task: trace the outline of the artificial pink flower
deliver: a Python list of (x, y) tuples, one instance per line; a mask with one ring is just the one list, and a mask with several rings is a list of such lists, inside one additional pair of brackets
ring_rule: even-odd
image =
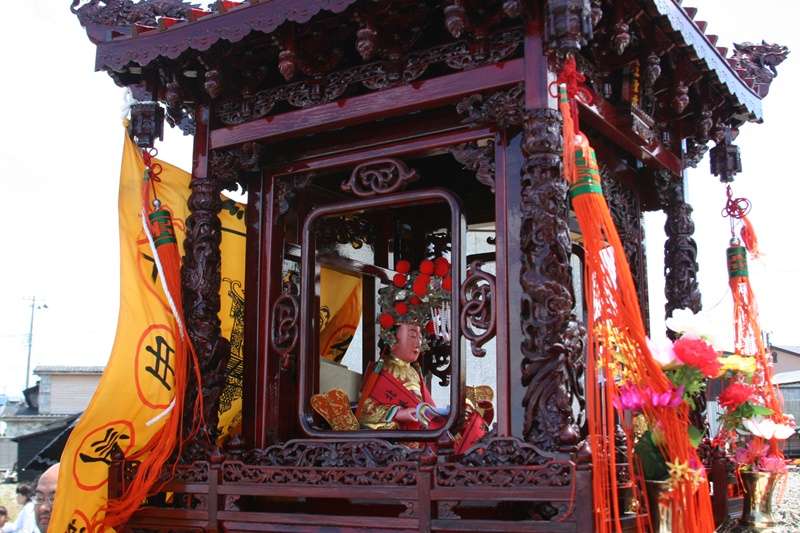
[(617, 409), (622, 410), (640, 411), (644, 405), (644, 399), (640, 390), (635, 385), (626, 385), (619, 388), (617, 397), (614, 398), (613, 403)]
[(680, 387), (661, 393), (656, 392), (650, 388), (648, 388), (650, 402), (653, 407), (667, 407), (674, 408), (680, 405), (683, 399), (684, 389), (685, 389), (682, 384)]
[(766, 456), (769, 447), (763, 442), (755, 440), (751, 440), (747, 447), (741, 447), (737, 448), (734, 457), (737, 464), (745, 465), (756, 464), (762, 457)]
[(783, 473), (787, 471), (786, 461), (780, 457), (773, 455), (767, 455), (760, 458), (758, 465), (758, 469), (765, 472), (776, 473)]

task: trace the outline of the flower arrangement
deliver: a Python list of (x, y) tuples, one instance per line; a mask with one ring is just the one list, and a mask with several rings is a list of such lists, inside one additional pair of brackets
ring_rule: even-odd
[(743, 470), (777, 473), (786, 472), (786, 464), (782, 456), (778, 453), (777, 441), (788, 439), (795, 431), (795, 425), (791, 416), (779, 415), (766, 405), (762, 382), (754, 357), (736, 354), (720, 358), (722, 364), (723, 374), (727, 381), (727, 385), (718, 398), (722, 412), (720, 419), (722, 427), (715, 440), (715, 445), (733, 448), (735, 461)]
[[(646, 402), (655, 407), (679, 408), (683, 403), (689, 408), (695, 408), (695, 399), (705, 391), (707, 379), (717, 377), (724, 366), (719, 359), (719, 354), (712, 345), (710, 335), (704, 329), (704, 319), (687, 309), (675, 311), (667, 321), (667, 327), (681, 336), (673, 342), (667, 339), (658, 342), (648, 339), (649, 349), (654, 358), (661, 366), (673, 387), (669, 392), (658, 394), (650, 390), (630, 390), (630, 386), (620, 388), (620, 406), (636, 415)], [(645, 477), (650, 480), (666, 480), (676, 476), (678, 466), (669, 462), (662, 456), (661, 447), (664, 436), (658, 421), (645, 422), (639, 419), (635, 445), (635, 451), (641, 462)], [(690, 425), (689, 434), (692, 445), (696, 447), (702, 438), (702, 430)], [(681, 466), (699, 476), (702, 467), (699, 463)]]

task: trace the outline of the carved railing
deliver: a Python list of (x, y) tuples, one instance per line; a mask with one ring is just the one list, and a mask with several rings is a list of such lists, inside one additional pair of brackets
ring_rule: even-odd
[[(490, 530), (515, 530), (521, 525), (541, 531), (589, 531), (591, 527), (583, 513), (572, 512), (591, 497), (590, 473), (578, 471), (572, 461), (543, 456), (535, 447), (514, 438), (493, 438), (479, 443), (460, 458), (440, 451), (438, 456), (429, 449), (417, 449), (376, 439), (353, 442), (329, 440), (297, 440), (260, 450), (250, 450), (231, 458), (215, 457), (211, 459), (178, 466), (173, 477), (162, 486), (162, 491), (174, 493), (170, 503), (162, 496), (151, 497), (126, 528), (163, 531), (168, 523), (171, 530), (193, 527), (206, 531), (214, 529), (268, 529), (305, 520), (307, 528), (334, 524), (355, 529), (386, 528), (425, 531), (440, 528), (474, 528), (485, 522)], [(555, 510), (550, 520), (544, 520), (532, 510), (522, 522), (503, 520), (509, 504), (521, 510), (536, 507), (536, 501)], [(349, 500), (369, 500), (371, 507), (383, 510), (380, 517), (353, 504), (351, 513), (328, 514), (330, 506), (314, 504), (332, 498), (346, 508)], [(121, 481), (109, 495), (116, 498), (135, 472), (134, 464), (118, 460), (112, 463), (112, 477)], [(480, 519), (459, 516), (459, 507), (466, 502), (489, 509)], [(301, 514), (293, 517), (290, 504), (297, 497), (304, 501)], [(268, 512), (269, 506), (276, 498), (281, 502), (281, 513)]]

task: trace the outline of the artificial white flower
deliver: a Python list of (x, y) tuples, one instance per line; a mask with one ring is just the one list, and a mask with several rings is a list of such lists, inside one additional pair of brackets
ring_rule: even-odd
[(747, 430), (755, 436), (769, 440), (771, 439), (784, 440), (790, 437), (795, 433), (795, 429), (791, 426), (786, 424), (779, 424), (775, 422), (770, 418), (760, 416), (752, 418), (743, 419), (742, 423)]
[(700, 313), (695, 314), (691, 309), (685, 308), (673, 310), (671, 316), (666, 319), (666, 327), (672, 331), (691, 338), (699, 338), (705, 340), (709, 345), (714, 346), (714, 334), (715, 328), (708, 314)]

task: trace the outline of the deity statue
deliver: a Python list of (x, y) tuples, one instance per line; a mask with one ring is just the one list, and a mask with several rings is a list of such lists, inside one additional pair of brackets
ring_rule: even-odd
[[(425, 260), (420, 264), (419, 271), (411, 272), (407, 261), (399, 261), (396, 266), (397, 272), (390, 286), (380, 289), (381, 358), (366, 370), (357, 409), (356, 416), (361, 427), (379, 430), (434, 430), (444, 426), (450, 407), (437, 408), (416, 362), (435, 337), (449, 342), (450, 294), (452, 287), (449, 261), (441, 256), (434, 261)], [(454, 443), (457, 451), (466, 449), (485, 434), (493, 417), (492, 392), (488, 386), (468, 390), (465, 416), (454, 429), (459, 430)]]

